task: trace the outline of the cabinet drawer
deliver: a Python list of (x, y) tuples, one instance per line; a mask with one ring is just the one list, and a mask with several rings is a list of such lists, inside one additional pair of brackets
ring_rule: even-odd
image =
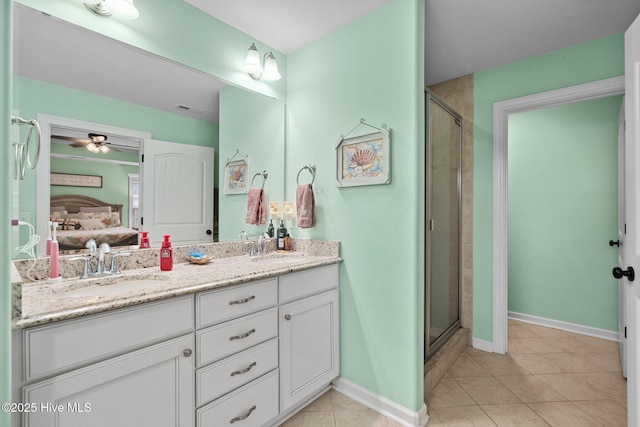
[(259, 427), (264, 425), (278, 414), (278, 371), (275, 370), (238, 390), (227, 395), (198, 410), (196, 414), (198, 427), (215, 427), (232, 425), (242, 427)]
[(278, 342), (276, 338), (256, 346), (236, 355), (229, 357), (209, 366), (199, 369), (196, 374), (196, 406), (200, 406), (229, 392), (278, 367)]
[(279, 279), (279, 285), (280, 303), (284, 303), (298, 299), (307, 296), (316, 294), (330, 289), (337, 288), (339, 283), (339, 264), (333, 264), (326, 266), (283, 275)]
[(196, 332), (197, 352), (197, 366), (200, 367), (246, 349), (260, 343), (276, 337), (278, 333), (277, 308), (274, 308), (250, 315), (202, 330)]
[(277, 305), (277, 278), (261, 281), (245, 285), (233, 286), (232, 288), (201, 293), (196, 296), (196, 328), (201, 328), (219, 323), (267, 308)]
[(24, 331), (25, 359), (25, 380), (56, 373), (100, 360), (157, 342), (181, 334), (193, 331), (194, 315), (193, 297), (189, 296), (127, 308), (81, 318), (28, 329)]

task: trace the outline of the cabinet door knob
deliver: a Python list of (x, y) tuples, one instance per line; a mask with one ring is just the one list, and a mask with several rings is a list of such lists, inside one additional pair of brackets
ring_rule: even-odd
[(291, 316), (290, 314), (286, 314), (284, 317), (286, 321), (287, 319), (287, 321), (291, 320)]
[(186, 349), (183, 351), (183, 355), (186, 357), (190, 357), (192, 353), (192, 350), (190, 349)]

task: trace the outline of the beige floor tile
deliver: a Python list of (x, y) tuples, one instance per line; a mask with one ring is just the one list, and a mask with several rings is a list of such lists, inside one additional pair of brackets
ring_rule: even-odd
[(430, 396), (427, 396), (428, 407), (440, 408), (454, 406), (475, 405), (476, 403), (453, 378), (449, 379), (444, 379), (440, 381), (433, 391)]
[[(532, 354), (511, 354), (512, 359), (519, 365), (521, 366), (529, 372), (533, 374), (558, 373), (565, 373), (566, 371), (551, 360), (545, 357), (545, 355), (538, 353)], [(562, 354), (560, 353), (550, 353), (553, 354)]]
[(619, 353), (606, 352), (604, 353), (593, 353), (583, 354), (582, 357), (587, 361), (591, 363), (596, 366), (602, 371), (613, 372), (622, 372), (621, 361)]
[(533, 337), (540, 337), (540, 335), (531, 328), (530, 328), (525, 324), (515, 324), (511, 325), (511, 323), (508, 327), (508, 339), (514, 338)]
[(508, 338), (508, 354), (532, 353), (536, 353), (536, 349), (527, 344), (530, 338)]
[(284, 427), (335, 427), (334, 412), (332, 411), (326, 411), (324, 412), (300, 412), (280, 426)]
[(608, 427), (627, 427), (627, 416), (626, 405), (622, 404), (619, 400), (600, 400), (598, 401), (577, 401), (573, 403), (585, 412)]
[(596, 400), (610, 398), (602, 389), (594, 387), (575, 375), (581, 375), (579, 374), (542, 374), (535, 376), (548, 385), (568, 400)]
[(526, 404), (502, 404), (500, 405), (482, 405), (481, 407), (498, 427), (549, 427), (549, 424), (540, 417), (531, 409)]
[(602, 427), (601, 424), (592, 417), (570, 402), (549, 402), (545, 403), (532, 403), (528, 406), (553, 427)]
[(546, 353), (544, 356), (568, 373), (589, 372), (600, 372), (603, 370), (584, 356), (588, 354), (564, 353)]
[(528, 346), (538, 353), (556, 353), (566, 351), (557, 343), (562, 340), (555, 337), (541, 337), (537, 338), (529, 338), (526, 343)]
[(367, 409), (367, 407), (354, 400), (343, 394), (333, 389), (330, 391), (331, 395), (333, 408), (334, 411), (357, 411)]
[(315, 412), (333, 411), (333, 407), (332, 400), (331, 391), (328, 391), (321, 396), (305, 407), (302, 411)]
[(578, 373), (574, 375), (594, 388), (596, 388), (606, 394), (605, 398), (614, 399), (626, 398), (627, 385), (627, 381), (623, 378), (621, 373), (603, 372), (597, 373)]
[(529, 374), (529, 372), (518, 364), (508, 355), (492, 354), (488, 356), (473, 357), (475, 361), (492, 375), (496, 376), (503, 375), (512, 375)]
[(448, 372), (450, 376), (454, 378), (458, 377), (481, 376), (490, 376), (491, 374), (474, 361), (472, 357), (467, 355), (463, 353), (449, 370)]
[(587, 336), (580, 336), (576, 339), (590, 346), (590, 353), (612, 353), (619, 354), (619, 346), (618, 342), (609, 340), (601, 339), (593, 337)]
[(594, 346), (589, 343), (585, 341), (583, 337), (571, 337), (558, 341), (556, 344), (560, 346), (563, 350), (563, 352), (576, 353), (580, 354), (591, 353), (595, 351)]
[(401, 427), (401, 425), (372, 410), (367, 408), (367, 409), (355, 411), (334, 411), (335, 419), (335, 427)]
[(464, 354), (468, 355), (472, 357), (479, 357), (492, 355), (493, 353), (471, 347), (470, 346), (465, 349)]
[(496, 427), (496, 425), (482, 409), (478, 405), (472, 406), (462, 406), (443, 408), (437, 408), (430, 411), (431, 417), (427, 425), (429, 427)]
[(466, 377), (455, 379), (460, 385), (478, 405), (487, 404), (514, 403), (523, 403), (520, 399), (494, 377)]
[(526, 403), (533, 402), (566, 401), (567, 399), (565, 398), (544, 382), (532, 375), (520, 375), (516, 376), (501, 376), (495, 378), (499, 381), (521, 400)]

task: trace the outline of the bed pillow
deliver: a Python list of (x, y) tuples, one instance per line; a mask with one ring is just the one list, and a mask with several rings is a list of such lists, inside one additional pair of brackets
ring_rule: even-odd
[(53, 221), (57, 221), (65, 217), (62, 216), (64, 215), (68, 215), (68, 212), (65, 210), (62, 210), (58, 211), (52, 211), (50, 214), (50, 220)]
[(52, 213), (56, 211), (66, 211), (66, 207), (64, 206), (50, 206), (50, 213)]
[(102, 212), (94, 212), (96, 213), (88, 212), (80, 212), (77, 216), (81, 219), (97, 219), (101, 221), (105, 226), (107, 228), (119, 227), (121, 224), (119, 213), (115, 212), (108, 213)]
[(99, 207), (81, 207), (79, 208), (79, 212), (98, 213), (111, 213), (112, 211), (111, 206), (103, 206)]
[(80, 225), (83, 230), (96, 230), (105, 229), (106, 227), (104, 223), (99, 219), (80, 219), (78, 220), (80, 224)]

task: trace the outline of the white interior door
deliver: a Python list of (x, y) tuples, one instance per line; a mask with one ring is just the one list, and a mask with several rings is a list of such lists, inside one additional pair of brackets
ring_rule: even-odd
[[(637, 17), (625, 34), (625, 124), (626, 128), (625, 137), (625, 186), (627, 237), (624, 246), (624, 253), (626, 264), (620, 267), (628, 271), (632, 269), (640, 273), (640, 222), (638, 216), (640, 212), (638, 205), (640, 198), (636, 196), (636, 192), (640, 190), (640, 57), (640, 18)], [(626, 302), (627, 332), (628, 426), (637, 426), (640, 421), (638, 414), (639, 402), (638, 386), (640, 377), (640, 364), (638, 348), (638, 342), (640, 338), (640, 278), (632, 282), (629, 277), (623, 277), (627, 293)]]
[[(618, 146), (618, 229), (617, 242), (610, 241), (611, 246), (618, 244), (618, 266), (626, 266), (626, 261), (624, 248), (626, 219), (625, 204), (625, 115), (624, 96), (619, 115)], [(625, 303), (626, 299), (626, 285), (624, 281), (618, 280), (618, 310), (619, 336), (619, 350), (623, 375), (627, 377), (626, 366), (626, 329), (627, 324)]]
[(143, 160), (141, 164), (142, 186), (142, 215), (141, 227), (144, 231), (148, 231), (151, 245), (158, 247), (164, 235), (169, 234), (174, 245), (192, 244), (213, 241), (213, 220), (214, 152), (213, 148), (146, 139), (143, 144)]

